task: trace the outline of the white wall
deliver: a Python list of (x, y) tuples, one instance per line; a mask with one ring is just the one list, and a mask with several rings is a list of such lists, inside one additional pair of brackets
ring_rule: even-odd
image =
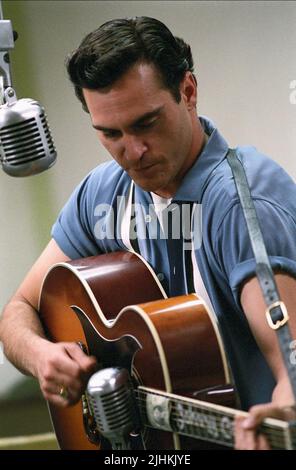
[[(290, 83), (296, 79), (296, 2), (210, 1), (203, 2), (179, 1), (15, 1), (4, 2), (4, 18), (11, 19), (20, 36), (12, 55), (13, 63), (12, 73), (19, 97), (30, 96), (40, 100), (46, 109), (58, 152), (58, 161), (54, 168), (42, 175), (23, 179), (15, 179), (0, 173), (0, 208), (1, 212), (0, 251), (1, 265), (0, 308), (4, 305), (47, 240), (49, 229), (58, 211), (74, 187), (91, 168), (108, 157), (100, 148), (94, 133), (89, 124), (89, 117), (82, 110), (68, 82), (63, 64), (66, 54), (76, 47), (84, 35), (104, 22), (115, 17), (142, 15), (153, 16), (165, 22), (175, 33), (191, 43), (196, 65), (196, 70), (199, 86), (199, 113), (207, 115), (213, 119), (231, 145), (252, 144), (275, 159), (296, 178), (296, 105), (290, 102)], [(9, 385), (19, 374), (6, 362), (0, 368), (0, 391)]]

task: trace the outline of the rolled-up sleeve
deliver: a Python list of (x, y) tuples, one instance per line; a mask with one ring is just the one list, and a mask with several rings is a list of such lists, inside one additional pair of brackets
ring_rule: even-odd
[[(242, 209), (238, 201), (228, 211), (223, 218), (218, 230), (215, 242), (215, 248), (216, 256), (222, 271), (228, 282), (232, 290), (237, 305), (240, 306), (240, 288), (243, 282), (256, 275), (256, 265), (247, 228)], [(292, 215), (287, 211), (279, 206), (262, 199), (255, 199), (254, 202), (258, 218), (271, 266), (275, 272), (284, 272), (296, 278), (296, 222)]]

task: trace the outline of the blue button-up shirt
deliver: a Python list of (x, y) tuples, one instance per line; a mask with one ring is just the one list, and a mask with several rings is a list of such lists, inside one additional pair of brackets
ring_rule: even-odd
[[(245, 280), (255, 275), (255, 263), (246, 226), (231, 172), (226, 159), (228, 144), (209, 119), (200, 116), (200, 121), (209, 137), (208, 142), (192, 167), (188, 172), (172, 201), (192, 203), (199, 216), (193, 218), (192, 232), (199, 234), (200, 240), (193, 246), (196, 266), (218, 320), (235, 383), (244, 409), (254, 404), (270, 401), (272, 390), (275, 384), (272, 374), (252, 335), (240, 303), (240, 288)], [(63, 252), (73, 259), (127, 248), (131, 246), (122, 235), (123, 225), (130, 222), (130, 218), (121, 217), (123, 200), (127, 199), (131, 189), (131, 178), (112, 160), (99, 166), (89, 174), (75, 190), (53, 226), (52, 235)], [(249, 145), (235, 149), (245, 169), (272, 267), (296, 276), (296, 184), (279, 165)], [(170, 286), (170, 270), (166, 238), (162, 236), (153, 208), (152, 195), (135, 185), (134, 196), (138, 242), (140, 253), (154, 269), (168, 294)]]

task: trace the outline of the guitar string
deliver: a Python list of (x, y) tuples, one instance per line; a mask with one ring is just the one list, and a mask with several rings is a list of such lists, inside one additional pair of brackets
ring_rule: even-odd
[[(264, 432), (269, 439), (272, 445), (280, 445), (282, 449), (286, 441), (284, 434), (285, 430), (278, 428), (274, 428), (272, 425), (264, 423)], [(185, 419), (180, 416), (180, 412), (176, 408), (176, 406), (172, 399), (170, 399), (172, 407), (171, 412), (171, 417), (178, 420), (181, 418), (186, 425), (193, 427), (193, 434), (196, 429), (201, 430), (207, 433), (207, 429), (202, 429), (200, 424), (196, 423), (195, 421), (191, 421), (187, 418)], [(205, 409), (201, 406), (197, 412), (201, 413), (205, 416), (213, 416), (218, 419), (219, 425), (222, 418), (226, 416), (232, 418), (232, 429), (233, 427), (233, 413), (224, 411), (222, 417), (220, 413), (207, 410), (205, 404)], [(137, 390), (137, 394), (139, 395), (143, 405), (146, 409), (146, 398), (148, 395), (146, 392)], [(296, 436), (291, 431), (290, 440), (294, 448), (296, 446)], [(180, 403), (186, 406), (191, 406), (181, 399), (180, 398)], [(157, 396), (157, 393), (154, 394)], [(193, 413), (195, 412), (193, 409)]]

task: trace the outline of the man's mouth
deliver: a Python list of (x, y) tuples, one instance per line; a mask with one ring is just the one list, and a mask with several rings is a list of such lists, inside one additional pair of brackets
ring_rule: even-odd
[(157, 165), (155, 164), (157, 163), (152, 163), (154, 164), (144, 165), (140, 167), (138, 167), (130, 168), (129, 172), (130, 171), (131, 171), (139, 173), (147, 171)]

